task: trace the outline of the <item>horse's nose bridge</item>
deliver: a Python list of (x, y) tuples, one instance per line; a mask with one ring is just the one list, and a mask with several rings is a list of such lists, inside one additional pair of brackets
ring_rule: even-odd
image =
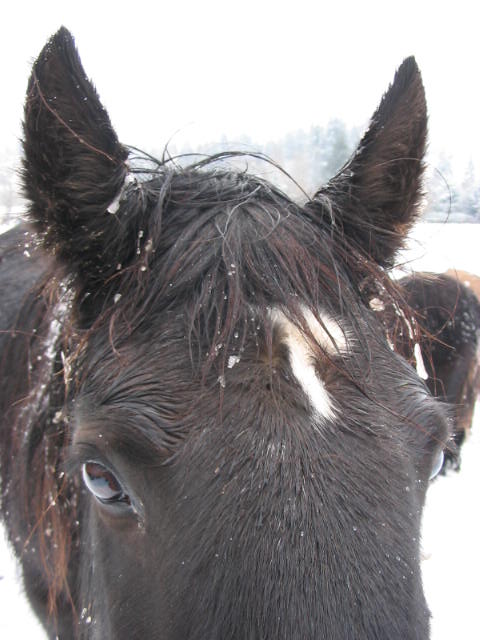
[(305, 520), (311, 521), (311, 508), (321, 500), (321, 488), (323, 475), (329, 469), (323, 463), (324, 454), (328, 458), (330, 453), (322, 450), (322, 436), (302, 420), (294, 422), (286, 415), (283, 420), (244, 434), (243, 441), (233, 453), (235, 461), (231, 466), (218, 465), (214, 471), (218, 481), (219, 504), (224, 503), (223, 511), (231, 514), (233, 520), (247, 521), (253, 529), (262, 527), (264, 537), (294, 527), (300, 530), (309, 526)]

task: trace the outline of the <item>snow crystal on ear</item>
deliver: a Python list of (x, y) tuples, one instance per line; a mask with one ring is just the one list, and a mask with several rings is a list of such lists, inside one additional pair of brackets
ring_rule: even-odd
[(126, 191), (129, 185), (137, 181), (134, 175), (128, 172), (125, 177), (124, 182), (120, 190), (113, 200), (107, 208), (107, 212), (111, 214), (115, 214), (118, 212), (120, 205), (122, 201), (125, 197)]

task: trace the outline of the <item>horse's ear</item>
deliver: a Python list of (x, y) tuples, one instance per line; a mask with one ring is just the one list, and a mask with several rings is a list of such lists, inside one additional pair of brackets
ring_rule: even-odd
[(121, 190), (127, 173), (126, 160), (128, 152), (119, 142), (105, 111), (92, 84), (85, 75), (72, 36), (65, 28), (61, 28), (45, 46), (34, 65), (28, 86), (25, 108), (23, 183), (26, 196), (30, 202), (29, 217), (42, 236), (44, 244), (67, 262), (72, 271), (78, 271), (88, 279), (104, 278), (112, 268), (113, 262), (119, 262), (118, 257), (109, 256), (110, 237), (118, 222), (107, 210)]
[(420, 73), (414, 58), (410, 57), (405, 60), (398, 70), (393, 81), (373, 116), (369, 127), (352, 158), (326, 186), (318, 191), (308, 206), (319, 213), (326, 208), (348, 242), (370, 256), (382, 265), (389, 265), (416, 217), (422, 197), (423, 159), (426, 145), (427, 115), (425, 96)]

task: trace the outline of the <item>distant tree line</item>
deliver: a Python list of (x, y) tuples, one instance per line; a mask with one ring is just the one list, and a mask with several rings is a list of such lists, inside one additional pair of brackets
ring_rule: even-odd
[[(186, 163), (192, 161), (192, 152), (200, 157), (217, 152), (233, 150), (246, 154), (238, 158), (227, 160), (228, 164), (262, 175), (296, 198), (302, 198), (302, 192), (311, 195), (331, 178), (347, 161), (358, 143), (361, 133), (358, 128), (349, 128), (342, 120), (334, 119), (324, 126), (313, 126), (307, 130), (300, 130), (289, 133), (277, 140), (260, 145), (246, 135), (234, 138), (223, 137), (219, 143), (198, 145), (195, 149), (185, 146), (180, 148), (170, 144), (167, 152), (174, 156), (185, 156), (177, 161)], [(430, 158), (425, 187), (426, 198), (423, 219), (427, 221), (475, 222), (480, 224), (480, 180), (472, 161), (468, 166), (462, 179), (458, 182), (454, 177), (451, 158), (445, 153), (436, 158)], [(9, 215), (16, 213), (22, 205), (18, 177), (20, 149), (0, 151), (0, 224)], [(258, 152), (269, 158), (284, 171), (276, 170), (273, 164), (254, 156)], [(162, 157), (165, 149), (148, 150), (156, 157)]]
[(23, 208), (23, 201), (20, 192), (19, 178), (20, 148), (16, 149), (5, 149), (0, 152), (0, 226), (11, 218), (14, 218)]
[[(207, 154), (220, 150), (260, 151), (270, 158), (298, 183), (307, 194), (311, 195), (337, 173), (353, 154), (362, 133), (359, 128), (348, 128), (342, 120), (334, 119), (325, 126), (315, 126), (307, 130), (301, 130), (289, 133), (282, 138), (259, 147), (255, 142), (246, 136), (236, 140), (224, 138), (220, 145), (203, 145), (195, 152)], [(423, 221), (440, 222), (463, 222), (480, 223), (480, 179), (471, 160), (460, 182), (454, 175), (452, 168), (452, 159), (444, 153), (436, 157), (429, 158), (425, 179), (425, 200), (422, 217)], [(248, 169), (256, 174), (265, 175), (290, 195), (298, 195), (298, 190), (293, 181), (284, 174), (275, 171), (264, 162), (251, 158), (237, 161), (240, 166), (248, 164)], [(187, 154), (193, 150), (186, 147), (174, 152)]]
[[(208, 155), (220, 151), (237, 151), (254, 154), (258, 152), (274, 162), (281, 170), (277, 170), (267, 161), (247, 155), (227, 162), (241, 168), (247, 167), (250, 172), (266, 177), (290, 195), (298, 195), (298, 189), (295, 185), (295, 181), (306, 194), (312, 194), (338, 171), (350, 156), (359, 138), (359, 129), (347, 127), (344, 122), (334, 118), (325, 126), (313, 126), (307, 130), (291, 131), (281, 138), (262, 145), (245, 135), (234, 138), (223, 137), (220, 144), (207, 144), (198, 146), (194, 149), (187, 146), (177, 148), (173, 144), (169, 150), (173, 154), (189, 154), (193, 152)], [(187, 156), (187, 160), (191, 162), (191, 157)]]
[(435, 222), (461, 222), (480, 223), (480, 178), (476, 173), (473, 161), (469, 162), (461, 180), (456, 180), (453, 174), (451, 158), (445, 154), (441, 154), (438, 158), (431, 162), (429, 167), (426, 186), (427, 200), (427, 205), (423, 216), (425, 220)]

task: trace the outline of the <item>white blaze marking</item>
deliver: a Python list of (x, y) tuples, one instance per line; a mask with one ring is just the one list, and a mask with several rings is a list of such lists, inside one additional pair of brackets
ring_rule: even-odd
[[(297, 326), (290, 321), (279, 309), (272, 309), (271, 314), (273, 323), (281, 329), (283, 342), (289, 347), (290, 355), (290, 363), (293, 373), (318, 415), (331, 420), (335, 414), (332, 401), (322, 381), (318, 376), (315, 367), (315, 356), (308, 339)], [(323, 350), (332, 355), (342, 351), (346, 350), (346, 342), (344, 333), (338, 324), (327, 317), (321, 317), (325, 329), (309, 310), (304, 308), (303, 313), (308, 328), (316, 342)]]
[(414, 354), (416, 365), (417, 373), (421, 379), (427, 380), (429, 376), (426, 370), (423, 359), (420, 345), (417, 343), (415, 343), (414, 348)]

